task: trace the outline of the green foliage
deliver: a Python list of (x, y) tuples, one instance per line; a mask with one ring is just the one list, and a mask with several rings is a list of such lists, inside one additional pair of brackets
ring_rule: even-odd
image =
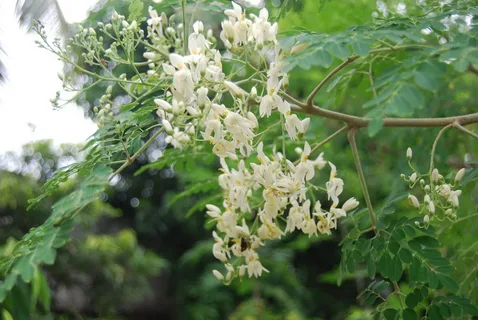
[(56, 249), (64, 245), (70, 238), (70, 233), (72, 229), (74, 216), (84, 207), (98, 198), (99, 194), (105, 190), (105, 185), (112, 170), (104, 165), (99, 165), (91, 169), (90, 175), (82, 182), (77, 190), (55, 203), (52, 207), (52, 211), (51, 216), (47, 219), (43, 225), (31, 229), (15, 246), (10, 257), (5, 257), (0, 260), (0, 273), (5, 276), (0, 286), (0, 301), (4, 300), (8, 291), (12, 289), (20, 278), (25, 282), (30, 282), (34, 276), (36, 266), (43, 264), (53, 264), (56, 256)]

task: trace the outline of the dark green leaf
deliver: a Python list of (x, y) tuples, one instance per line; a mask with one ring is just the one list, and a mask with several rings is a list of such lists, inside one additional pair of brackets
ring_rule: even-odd
[(401, 248), (398, 254), (403, 263), (407, 263), (407, 264), (412, 262), (413, 257), (410, 251), (404, 248)]
[(391, 262), (390, 272), (389, 276), (390, 280), (394, 281), (396, 282), (400, 280), (402, 273), (402, 265), (401, 261), (398, 256), (399, 255), (395, 255)]
[(452, 278), (448, 276), (444, 275), (438, 274), (438, 278), (445, 288), (446, 288), (453, 293), (456, 293), (459, 289), (459, 284)]
[(368, 261), (367, 262), (367, 272), (368, 276), (372, 279), (374, 279), (376, 274), (376, 266), (374, 260), (369, 257)]
[(439, 246), (439, 241), (436, 239), (432, 237), (428, 236), (420, 236), (413, 239), (422, 245), (429, 248), (438, 248)]
[(403, 320), (417, 320), (418, 318), (418, 317), (416, 313), (413, 309), (407, 308), (402, 311), (402, 314)]
[(414, 294), (415, 293), (409, 293), (405, 299), (405, 302), (408, 308), (409, 308), (413, 309), (418, 303), (419, 302), (417, 298)]
[(383, 311), (383, 314), (386, 320), (395, 320), (398, 316), (398, 311), (394, 309), (387, 309)]

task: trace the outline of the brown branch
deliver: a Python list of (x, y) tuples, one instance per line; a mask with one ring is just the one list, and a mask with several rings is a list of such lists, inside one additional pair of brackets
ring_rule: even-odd
[[(451, 117), (435, 118), (385, 118), (383, 124), (384, 127), (443, 127), (455, 123), (464, 126), (475, 123), (478, 123), (478, 113), (474, 113), (470, 114)], [(292, 110), (296, 112), (312, 115), (320, 116), (325, 118), (343, 121), (351, 127), (362, 128), (367, 127), (372, 119), (363, 117), (356, 116), (334, 111), (323, 109), (317, 106), (313, 106), (308, 108), (303, 108), (293, 105)]]

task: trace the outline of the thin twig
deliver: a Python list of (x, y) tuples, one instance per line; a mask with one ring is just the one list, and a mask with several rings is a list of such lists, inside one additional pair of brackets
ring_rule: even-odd
[(430, 156), (430, 163), (429, 174), (431, 175), (432, 172), (434, 168), (434, 158), (436, 150), (437, 145), (439, 140), (443, 134), (446, 130), (454, 125), (453, 123), (442, 128), (439, 132), (433, 144)]
[(316, 87), (309, 95), (307, 98), (306, 103), (307, 108), (309, 108), (313, 107), (313, 101), (315, 97), (319, 91), (327, 82), (330, 79), (336, 74), (348, 65), (360, 57), (361, 56), (355, 56), (355, 55), (349, 57), (345, 60), (327, 75)]
[(332, 140), (339, 135), (345, 131), (349, 129), (350, 128), (346, 125), (334, 133), (316, 145), (312, 148), (310, 154), (314, 153), (317, 150), (327, 143)]
[(456, 123), (455, 122), (454, 127), (473, 137), (478, 139), (478, 134), (475, 133), (467, 129), (458, 123)]
[(351, 128), (348, 133), (348, 138), (352, 151), (355, 163), (361, 186), (365, 200), (368, 210), (371, 221), (371, 226), (374, 230), (376, 226), (376, 217), (372, 205), (365, 178), (361, 165), (357, 147), (356, 143), (355, 134), (358, 128)]
[(155, 140), (164, 130), (165, 129), (161, 128), (152, 135), (139, 150), (123, 163), (123, 165), (114, 172), (109, 179), (110, 182), (116, 175), (117, 175), (136, 160)]

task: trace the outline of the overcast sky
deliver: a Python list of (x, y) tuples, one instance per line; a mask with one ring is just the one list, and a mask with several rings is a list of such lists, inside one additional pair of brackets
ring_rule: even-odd
[[(8, 55), (7, 57), (2, 56), (8, 71), (8, 82), (0, 88), (0, 153), (7, 151), (20, 151), (22, 145), (30, 141), (45, 139), (53, 139), (56, 144), (68, 142), (77, 143), (83, 141), (95, 131), (96, 125), (89, 120), (84, 119), (82, 110), (72, 103), (60, 110), (54, 110), (49, 101), (61, 87), (61, 82), (56, 75), (62, 69), (62, 65), (53, 54), (37, 47), (33, 41), (39, 38), (34, 34), (25, 34), (25, 31), (20, 29), (14, 15), (15, 0), (0, 0), (0, 37), (1, 45)], [(68, 22), (80, 22), (86, 18), (88, 9), (94, 5), (97, 0), (59, 0), (63, 12)]]

